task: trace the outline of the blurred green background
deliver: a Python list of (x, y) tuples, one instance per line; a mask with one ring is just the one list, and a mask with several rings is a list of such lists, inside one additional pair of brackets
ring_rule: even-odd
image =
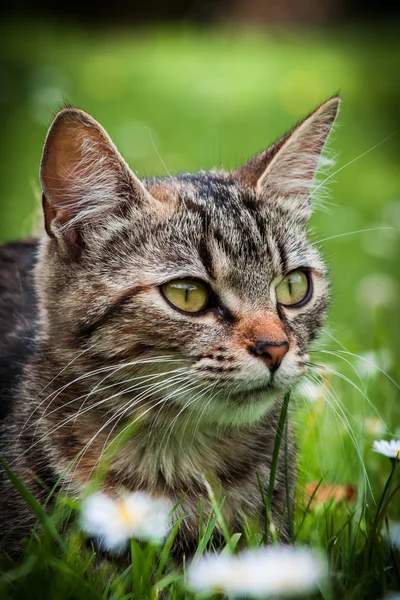
[(302, 482), (324, 477), (326, 481), (357, 484), (365, 466), (373, 488), (388, 475), (381, 458), (371, 452), (372, 439), (400, 435), (400, 402), (398, 386), (378, 369), (383, 369), (392, 380), (400, 381), (397, 355), (400, 344), (398, 321), (399, 306), (400, 156), (400, 35), (396, 23), (301, 24), (262, 26), (237, 21), (200, 27), (181, 23), (145, 24), (140, 27), (74, 22), (59, 20), (8, 17), (0, 27), (0, 59), (1, 155), (0, 168), (0, 241), (29, 235), (33, 228), (40, 229), (38, 168), (47, 125), (65, 100), (87, 111), (103, 124), (135, 172), (143, 176), (198, 170), (221, 165), (231, 169), (274, 141), (323, 100), (340, 90), (344, 102), (329, 149), (336, 156), (335, 173), (328, 181), (323, 210), (317, 210), (311, 222), (313, 239), (319, 240), (331, 270), (333, 301), (327, 329), (338, 341), (327, 336), (316, 346), (327, 351), (342, 352), (341, 357), (322, 353), (311, 358), (319, 364), (326, 364), (351, 381), (325, 374), (306, 389), (306, 399), (298, 395), (297, 424)]

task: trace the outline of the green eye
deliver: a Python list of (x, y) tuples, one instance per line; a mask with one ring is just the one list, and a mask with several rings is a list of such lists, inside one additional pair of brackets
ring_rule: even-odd
[(174, 280), (163, 285), (161, 289), (164, 295), (173, 306), (183, 311), (191, 313), (196, 313), (206, 308), (209, 300), (209, 290), (206, 284), (199, 281), (187, 279), (183, 279), (181, 280)]
[(276, 297), (278, 303), (285, 306), (293, 306), (298, 304), (305, 300), (309, 294), (310, 288), (309, 278), (305, 272), (300, 270), (292, 272), (285, 276), (283, 280), (279, 283), (275, 289)]

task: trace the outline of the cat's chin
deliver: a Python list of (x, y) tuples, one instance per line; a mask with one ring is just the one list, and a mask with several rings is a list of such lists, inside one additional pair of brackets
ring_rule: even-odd
[(254, 424), (258, 422), (268, 413), (273, 409), (277, 400), (282, 397), (283, 391), (269, 386), (265, 386), (250, 390), (232, 393), (222, 392), (214, 397), (211, 403), (205, 409), (203, 405), (193, 410), (199, 413), (199, 418), (203, 423), (229, 427), (241, 427)]

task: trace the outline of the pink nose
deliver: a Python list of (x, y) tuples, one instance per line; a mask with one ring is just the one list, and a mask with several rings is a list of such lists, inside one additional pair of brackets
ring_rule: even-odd
[(289, 349), (289, 345), (287, 341), (277, 343), (266, 340), (260, 340), (248, 348), (250, 353), (261, 358), (271, 372), (275, 372), (279, 367), (285, 355)]

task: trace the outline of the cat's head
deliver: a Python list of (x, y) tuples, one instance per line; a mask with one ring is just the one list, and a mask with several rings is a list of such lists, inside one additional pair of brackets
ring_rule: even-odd
[(319, 330), (328, 302), (328, 287), (325, 268), (318, 251), (308, 241), (306, 228), (311, 212), (310, 196), (323, 148), (338, 111), (339, 99), (333, 97), (278, 142), (234, 171), (210, 171), (140, 181), (131, 171), (102, 127), (88, 115), (74, 108), (63, 109), (54, 120), (46, 140), (41, 169), (46, 236), (38, 270), (38, 285), (44, 334), (57, 345), (59, 354), (70, 357), (84, 350), (87, 366), (115, 366), (114, 377), (120, 366), (131, 362), (130, 372), (144, 378), (128, 385), (131, 397), (141, 395), (147, 403), (167, 401), (219, 423), (234, 424), (254, 421), (267, 412), (279, 394), (293, 387), (306, 370), (307, 348)]

